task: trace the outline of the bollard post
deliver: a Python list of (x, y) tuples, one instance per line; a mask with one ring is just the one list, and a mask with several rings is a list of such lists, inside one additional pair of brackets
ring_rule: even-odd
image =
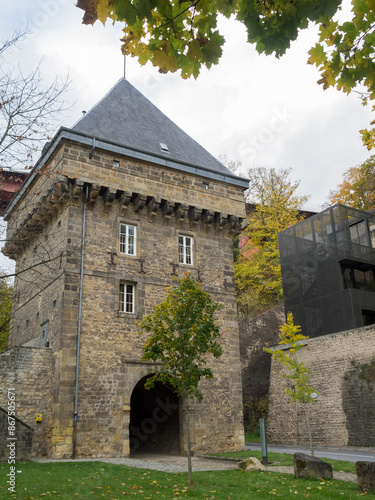
[(267, 446), (266, 437), (266, 431), (265, 420), (266, 419), (262, 418), (259, 420), (260, 424), (260, 430), (261, 444), (262, 460), (262, 464), (267, 466), (268, 462)]

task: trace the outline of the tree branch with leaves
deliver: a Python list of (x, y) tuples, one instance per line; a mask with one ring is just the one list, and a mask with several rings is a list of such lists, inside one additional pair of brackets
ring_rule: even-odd
[[(98, 19), (104, 24), (107, 19), (125, 23), (122, 50), (124, 54), (137, 58), (142, 65), (149, 61), (163, 73), (174, 72), (180, 69), (182, 78), (198, 77), (202, 68), (218, 64), (222, 55), (225, 40), (218, 27), (219, 16), (237, 20), (246, 27), (248, 42), (254, 45), (258, 53), (282, 57), (302, 30), (306, 30), (314, 23), (319, 29), (319, 40), (309, 52), (308, 62), (318, 68), (321, 77), (317, 82), (325, 89), (333, 87), (346, 93), (359, 92), (364, 104), (375, 99), (375, 42), (375, 5), (373, 0), (351, 0), (351, 10), (346, 19), (340, 20), (339, 15), (345, 0), (272, 0), (256, 1), (250, 0), (234, 1), (172, 0), (168, 1), (148, 0), (77, 0), (77, 6), (85, 11), (83, 23), (92, 24)], [(375, 128), (361, 130), (363, 142), (370, 150), (375, 144)]]

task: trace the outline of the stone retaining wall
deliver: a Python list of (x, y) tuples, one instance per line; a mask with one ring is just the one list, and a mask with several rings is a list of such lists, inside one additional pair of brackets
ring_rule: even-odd
[[(310, 385), (320, 393), (315, 403), (307, 405), (314, 444), (335, 446), (340, 445), (375, 446), (375, 399), (374, 395), (375, 381), (375, 324), (358, 329), (347, 331), (307, 340), (307, 345), (299, 351), (298, 357), (311, 370)], [(305, 410), (299, 403), (289, 403), (289, 396), (284, 393), (288, 381), (282, 378), (283, 368), (275, 362), (271, 364), (271, 375), (268, 426), (268, 441), (276, 443), (307, 444), (309, 440), (307, 430)]]
[[(15, 463), (11, 460), (15, 459), (16, 462), (30, 460), (31, 457), (33, 429), (16, 417), (13, 417), (15, 429), (14, 435), (10, 436), (9, 429), (8, 409), (0, 408), (0, 463)], [(9, 437), (15, 437), (14, 441), (7, 438)], [(15, 450), (15, 456), (13, 454)]]
[(240, 348), (244, 411), (245, 427), (249, 424), (250, 417), (246, 404), (251, 403), (256, 399), (266, 396), (269, 391), (271, 361), (269, 355), (263, 351), (263, 347), (268, 347), (273, 346), (278, 343), (279, 339), (278, 335), (280, 326), (285, 322), (284, 306), (281, 304), (254, 318), (244, 320), (239, 323), (240, 344)]
[[(20, 422), (16, 427), (16, 436), (18, 441), (26, 443), (29, 439), (26, 435), (25, 424), (33, 430), (33, 439), (32, 456), (47, 456), (47, 450), (48, 416), (49, 416), (51, 396), (50, 391), (50, 380), (52, 368), (52, 354), (49, 348), (21, 347), (12, 347), (0, 354), (0, 407), (8, 411), (8, 391), (15, 395), (15, 413)], [(42, 413), (43, 419), (41, 423), (36, 423), (36, 413)]]

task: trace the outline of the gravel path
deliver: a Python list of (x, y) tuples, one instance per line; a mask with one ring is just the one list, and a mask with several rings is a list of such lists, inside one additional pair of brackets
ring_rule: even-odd
[[(146, 455), (137, 455), (136, 458), (106, 458), (84, 459), (78, 459), (74, 460), (70, 459), (57, 460), (49, 459), (34, 459), (35, 462), (75, 462), (98, 461), (106, 463), (125, 465), (130, 467), (143, 468), (168, 472), (186, 472), (187, 468), (187, 458), (182, 456), (148, 454)], [(237, 470), (237, 460), (214, 459), (210, 459), (199, 457), (192, 457), (192, 465), (193, 471), (228, 470)]]
[[(129, 466), (171, 472), (186, 472), (187, 468), (187, 458), (180, 456), (154, 455), (141, 455), (138, 457), (133, 459), (129, 458), (115, 459), (105, 459), (101, 461), (109, 463), (120, 463)], [(200, 457), (192, 457), (192, 465), (193, 471), (229, 470), (234, 470), (238, 469), (237, 465), (238, 461), (209, 459)]]

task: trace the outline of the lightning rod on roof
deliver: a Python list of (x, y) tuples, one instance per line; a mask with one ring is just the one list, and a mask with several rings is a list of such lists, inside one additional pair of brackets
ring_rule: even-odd
[[(126, 54), (124, 54), (124, 65), (123, 78), (126, 79)], [(126, 29), (127, 25), (125, 22), (125, 27)]]

